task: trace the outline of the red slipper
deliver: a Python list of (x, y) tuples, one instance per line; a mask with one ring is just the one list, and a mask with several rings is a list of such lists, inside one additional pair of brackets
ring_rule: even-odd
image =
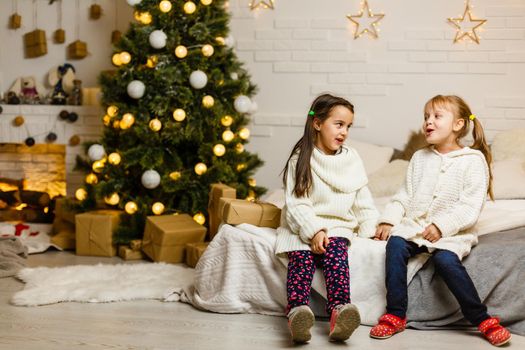
[(406, 317), (403, 319), (394, 315), (390, 314), (385, 314), (380, 317), (377, 325), (373, 327), (370, 331), (370, 337), (377, 339), (386, 339), (391, 337), (395, 334), (403, 331), (406, 327)]
[(499, 318), (492, 317), (487, 319), (481, 323), (478, 327), (479, 330), (490, 343), (495, 346), (500, 346), (505, 344), (509, 342), (511, 338), (511, 334), (507, 329), (500, 325)]

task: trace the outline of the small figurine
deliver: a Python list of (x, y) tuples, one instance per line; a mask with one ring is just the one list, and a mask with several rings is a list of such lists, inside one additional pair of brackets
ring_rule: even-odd
[(44, 96), (43, 92), (44, 88), (38, 83), (34, 77), (30, 76), (26, 77), (21, 77), (17, 79), (8, 92), (14, 92), (20, 99), (20, 103), (31, 104), (36, 104), (40, 103)]
[(48, 76), (48, 80), (49, 84), (53, 87), (53, 91), (51, 94), (51, 103), (57, 105), (62, 105), (66, 104), (67, 98), (72, 91), (74, 86), (73, 82), (75, 79), (75, 68), (70, 64), (66, 63), (66, 64), (54, 68), (50, 70)]

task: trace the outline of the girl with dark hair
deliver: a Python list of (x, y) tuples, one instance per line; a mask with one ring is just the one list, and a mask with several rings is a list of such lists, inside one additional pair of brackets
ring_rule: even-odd
[(373, 237), (377, 223), (378, 213), (367, 185), (367, 178), (362, 161), (356, 151), (344, 143), (354, 119), (354, 106), (344, 98), (324, 94), (315, 99), (306, 118), (304, 134), (294, 147), (284, 169), (283, 180), (285, 188), (285, 205), (282, 212), (276, 247), (276, 254), (288, 256), (287, 292), (288, 300), (287, 311), (288, 322), (293, 342), (305, 343), (311, 339), (310, 330), (314, 322), (314, 315), (309, 306), (311, 285), (316, 266), (323, 269), (327, 292), (326, 310), (330, 316), (329, 338), (334, 341), (345, 341), (360, 324), (360, 316), (357, 307), (350, 303), (350, 284), (348, 254), (348, 247), (351, 237), (355, 234), (366, 237)]

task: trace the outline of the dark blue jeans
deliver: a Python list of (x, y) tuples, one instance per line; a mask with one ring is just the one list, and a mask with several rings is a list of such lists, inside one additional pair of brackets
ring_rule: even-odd
[[(477, 326), (489, 317), (486, 306), (482, 303), (475, 287), (469, 275), (456, 254), (450, 251), (437, 249), (433, 252), (431, 258), (434, 262), (436, 274), (439, 274), (457, 300), (466, 319), (474, 325)], [(406, 315), (408, 301), (407, 290), (407, 266), (409, 258), (421, 253), (429, 251), (425, 247), (421, 247), (400, 237), (392, 236), (388, 241), (386, 248), (386, 276), (387, 298), (387, 312), (404, 319)]]

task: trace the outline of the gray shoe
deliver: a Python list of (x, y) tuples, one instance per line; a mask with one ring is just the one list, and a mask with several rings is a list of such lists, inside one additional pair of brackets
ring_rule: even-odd
[(346, 304), (342, 305), (339, 305), (334, 308), (331, 315), (330, 322), (330, 330), (329, 337), (331, 341), (345, 341), (351, 336), (355, 329), (359, 326), (361, 321), (359, 312), (356, 306), (352, 304)]
[(295, 343), (304, 343), (308, 342), (311, 338), (310, 330), (313, 326), (315, 317), (309, 306), (305, 305), (292, 308), (288, 314), (288, 325), (291, 333), (292, 339)]

